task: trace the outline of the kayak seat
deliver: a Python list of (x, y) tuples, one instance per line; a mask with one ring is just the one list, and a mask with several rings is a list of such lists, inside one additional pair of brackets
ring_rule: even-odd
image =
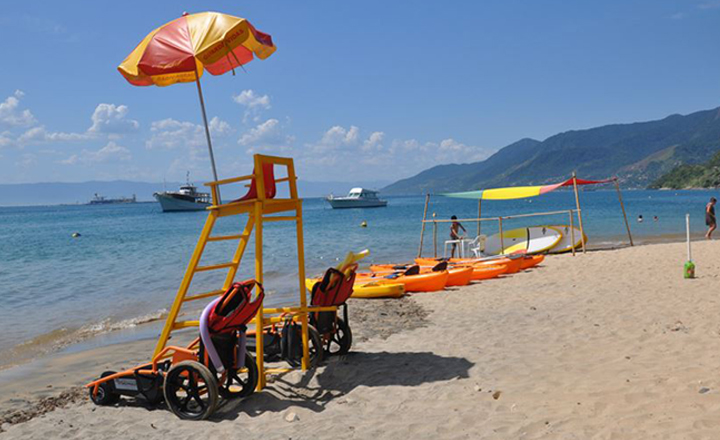
[(432, 268), (432, 272), (439, 272), (447, 270), (448, 266), (448, 262), (447, 261), (443, 261), (439, 263)]
[(420, 273), (420, 269), (419, 265), (413, 265), (404, 272), (403, 275), (409, 276), (414, 275), (419, 275)]

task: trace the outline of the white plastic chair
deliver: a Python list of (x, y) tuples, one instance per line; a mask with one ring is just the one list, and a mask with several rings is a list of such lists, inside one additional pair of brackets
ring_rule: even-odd
[(464, 248), (468, 250), (475, 258), (480, 258), (484, 256), (485, 244), (487, 236), (483, 235), (479, 235), (474, 239), (466, 241)]

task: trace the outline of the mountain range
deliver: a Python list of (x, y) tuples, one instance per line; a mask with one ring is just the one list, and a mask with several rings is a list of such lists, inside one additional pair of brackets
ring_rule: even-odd
[(484, 161), (464, 164), (438, 165), (409, 178), (400, 180), (382, 189), (383, 194), (416, 194), (453, 191), (460, 191), (518, 185), (537, 185), (557, 182), (569, 178), (574, 170), (580, 178), (597, 179), (617, 176), (624, 187), (645, 188), (680, 165), (702, 163), (710, 159), (714, 153), (720, 150), (720, 107), (685, 115), (672, 115), (660, 120), (625, 124), (614, 124), (588, 129), (567, 131), (550, 137), (542, 141), (526, 138), (504, 147)]

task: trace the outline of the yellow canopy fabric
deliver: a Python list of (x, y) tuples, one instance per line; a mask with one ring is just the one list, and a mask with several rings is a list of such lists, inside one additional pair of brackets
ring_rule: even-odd
[(460, 198), (487, 200), (507, 200), (533, 197), (553, 191), (563, 186), (572, 186), (574, 183), (578, 185), (601, 184), (613, 181), (615, 179), (596, 180), (575, 179), (571, 178), (563, 182), (551, 185), (510, 187), (482, 190), (441, 194), (442, 196)]

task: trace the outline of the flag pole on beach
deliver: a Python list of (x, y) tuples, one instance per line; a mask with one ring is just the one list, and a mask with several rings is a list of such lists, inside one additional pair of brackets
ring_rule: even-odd
[(687, 261), (684, 266), (684, 278), (689, 279), (695, 278), (695, 265), (692, 260), (691, 248), (690, 235), (690, 215), (686, 213), (686, 230), (687, 252)]

